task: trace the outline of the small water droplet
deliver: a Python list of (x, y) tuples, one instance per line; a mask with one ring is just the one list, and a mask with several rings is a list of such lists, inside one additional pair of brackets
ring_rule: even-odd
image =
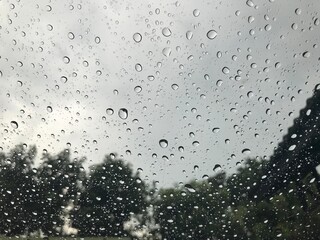
[(208, 39), (212, 40), (216, 38), (217, 36), (217, 32), (215, 30), (211, 30), (207, 32), (207, 35)]
[(96, 36), (98, 37), (95, 37), (95, 40), (96, 44), (99, 44), (101, 41), (100, 37)]
[(68, 38), (71, 40), (73, 40), (75, 37), (73, 33), (71, 32), (68, 33)]
[(15, 129), (19, 128), (18, 127), (18, 123), (16, 121), (12, 121), (10, 122), (12, 127)]
[(189, 40), (191, 40), (193, 36), (193, 32), (191, 31), (187, 31), (186, 34), (186, 38)]
[(142, 91), (142, 87), (140, 86), (136, 86), (134, 89), (134, 90), (136, 93), (140, 93)]
[(188, 191), (192, 193), (196, 192), (196, 191), (190, 184), (186, 184), (185, 187)]
[(194, 17), (198, 17), (200, 14), (200, 10), (198, 9), (194, 9), (193, 11), (193, 15)]
[(122, 109), (119, 109), (118, 114), (119, 117), (124, 120), (128, 118), (128, 110), (124, 108), (120, 108)]
[(223, 67), (222, 71), (225, 75), (226, 74), (230, 73), (230, 69), (227, 67)]
[(47, 106), (47, 111), (50, 113), (52, 113), (53, 110), (51, 106)]
[(171, 87), (173, 90), (176, 90), (180, 87), (176, 84), (172, 84)]
[(107, 114), (111, 116), (112, 114), (113, 116), (114, 110), (111, 108), (107, 108), (106, 111)]
[(250, 154), (251, 152), (251, 150), (247, 148), (246, 148), (242, 150), (242, 153), (245, 154)]
[(142, 70), (143, 69), (141, 64), (138, 63), (135, 65), (135, 69), (137, 72), (141, 72)]
[(305, 58), (309, 58), (311, 55), (309, 51), (306, 51), (301, 55)]

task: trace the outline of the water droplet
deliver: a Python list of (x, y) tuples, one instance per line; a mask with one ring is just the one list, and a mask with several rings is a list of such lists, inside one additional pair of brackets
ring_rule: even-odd
[(167, 47), (163, 49), (162, 52), (164, 56), (169, 57), (171, 55), (171, 51), (172, 51), (170, 47)]
[(251, 91), (250, 90), (247, 94), (248, 99), (249, 98), (252, 98), (254, 95), (255, 94)]
[(192, 39), (193, 35), (193, 32), (191, 31), (187, 31), (186, 33), (186, 37), (188, 40)]
[(296, 15), (300, 15), (302, 11), (300, 8), (296, 8), (295, 11)]
[(118, 114), (119, 117), (124, 120), (128, 118), (128, 110), (124, 108), (120, 108), (122, 109), (119, 109)]
[(107, 108), (106, 111), (107, 114), (111, 116), (112, 114), (113, 116), (114, 110), (111, 108)]
[(220, 130), (220, 128), (216, 127), (217, 128), (213, 128), (212, 131), (214, 133), (218, 133)]
[(253, 4), (252, 0), (247, 0), (246, 4), (248, 5), (246, 6), (253, 7), (254, 7), (254, 2)]
[(18, 127), (18, 123), (16, 121), (12, 121), (10, 122), (12, 127), (15, 129), (19, 128)]
[(211, 30), (207, 32), (207, 37), (211, 40), (215, 39), (217, 36), (217, 32), (215, 30)]
[(301, 55), (305, 58), (309, 58), (311, 56), (310, 52), (306, 51)]
[(196, 192), (196, 191), (190, 184), (186, 184), (185, 187), (188, 191), (192, 193)]
[(293, 151), (296, 147), (296, 145), (291, 145), (288, 150), (291, 151)]
[(163, 36), (168, 37), (172, 35), (170, 34), (172, 34), (170, 29), (167, 27), (166, 27), (162, 29), (162, 32)]
[(216, 164), (213, 169), (213, 171), (217, 171), (221, 170), (221, 165), (220, 164)]
[(191, 144), (196, 147), (200, 145), (198, 141), (195, 141)]
[(61, 75), (60, 80), (62, 83), (66, 83), (68, 81), (67, 77), (63, 76), (62, 77)]
[(230, 69), (227, 67), (223, 67), (222, 71), (225, 75), (226, 74), (230, 73)]
[(137, 43), (141, 42), (142, 38), (142, 35), (139, 33), (134, 33), (133, 38), (133, 40)]
[(294, 22), (291, 26), (291, 27), (293, 30), (297, 30), (298, 29), (298, 25), (295, 23)]
[(166, 148), (168, 145), (168, 141), (166, 139), (162, 139), (159, 141), (159, 145), (163, 148)]
[(216, 82), (216, 86), (220, 87), (223, 83), (223, 81), (221, 79)]
[(198, 9), (194, 9), (193, 12), (194, 17), (198, 17), (200, 14), (200, 10)]
[(141, 64), (138, 63), (135, 65), (135, 69), (137, 72), (141, 72), (142, 70), (143, 69)]
[(245, 154), (250, 154), (251, 152), (251, 150), (247, 148), (246, 148), (242, 150), (242, 153)]
[(63, 62), (66, 64), (68, 64), (70, 62), (70, 58), (68, 56), (64, 56), (63, 58)]
[(73, 40), (75, 37), (73, 33), (71, 32), (68, 33), (68, 38), (71, 40)]
[(47, 110), (50, 114), (53, 110), (51, 106), (47, 106)]
[(96, 44), (99, 44), (101, 41), (100, 37), (96, 36), (98, 37), (95, 37), (95, 40)]
[(154, 81), (155, 77), (152, 75), (150, 75), (147, 77), (149, 81)]
[(318, 26), (320, 23), (320, 21), (317, 17), (314, 21), (314, 25)]
[(140, 93), (142, 91), (142, 87), (140, 86), (136, 86), (134, 89), (134, 90), (136, 93)]
[(173, 90), (176, 90), (180, 87), (176, 84), (172, 84), (171, 87)]
[(23, 85), (22, 81), (17, 81), (19, 87), (22, 87)]

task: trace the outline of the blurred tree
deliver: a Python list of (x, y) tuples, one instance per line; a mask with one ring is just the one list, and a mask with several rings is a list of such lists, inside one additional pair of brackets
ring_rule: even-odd
[(33, 168), (34, 159), (36, 154), (36, 147), (32, 146), (28, 149), (26, 145), (16, 145), (8, 154), (1, 153), (0, 156), (0, 233), (7, 235), (16, 235), (27, 234), (35, 230), (39, 227), (39, 223), (37, 219), (37, 209), (36, 202), (38, 198), (38, 191), (35, 176), (35, 172)]
[(123, 236), (127, 235), (123, 228), (124, 222), (129, 220), (130, 214), (137, 213), (142, 213), (146, 206), (146, 195), (145, 184), (139, 177), (139, 173), (134, 173), (131, 166), (122, 160), (117, 158), (113, 153), (105, 157), (103, 163), (92, 166), (88, 179), (85, 184), (85, 189), (81, 196), (79, 208), (75, 209), (72, 214), (75, 228), (81, 229), (79, 235), (86, 236)]
[(38, 200), (38, 217), (41, 224), (41, 230), (47, 235), (59, 235), (63, 233), (61, 229), (65, 222), (63, 218), (65, 208), (69, 207), (76, 206), (81, 193), (83, 189), (83, 183), (86, 178), (86, 174), (83, 165), (85, 158), (79, 159), (71, 159), (70, 155), (70, 151), (67, 149), (54, 156), (47, 153), (43, 154), (42, 158), (42, 162), (39, 167), (37, 176), (40, 192), (40, 196)]

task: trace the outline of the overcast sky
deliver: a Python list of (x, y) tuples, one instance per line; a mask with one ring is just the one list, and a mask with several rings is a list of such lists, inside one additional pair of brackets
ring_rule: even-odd
[[(43, 149), (56, 153), (71, 145), (72, 157), (88, 156), (88, 164), (100, 162), (105, 154), (115, 152), (134, 165), (134, 169), (143, 168), (142, 176), (146, 179), (159, 181), (160, 185), (167, 185), (193, 178), (201, 179), (204, 174), (212, 175), (214, 166), (219, 163), (223, 170), (234, 171), (238, 162), (247, 157), (269, 156), (312, 94), (312, 90), (319, 81), (319, 17), (320, 1), (291, 1), (270, 0), (240, 1), (236, 0), (218, 1), (54, 1), (32, 0), (8, 1), (2, 0), (0, 6), (0, 144), (5, 152), (17, 143), (35, 144), (41, 153)], [(169, 144), (159, 145), (160, 139), (165, 139)], [(18, 128), (14, 125), (11, 121), (18, 122)]]

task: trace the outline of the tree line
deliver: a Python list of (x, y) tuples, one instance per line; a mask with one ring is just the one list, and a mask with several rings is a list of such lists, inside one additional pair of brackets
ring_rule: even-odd
[(169, 188), (160, 188), (141, 179), (138, 171), (134, 171), (133, 167), (115, 154), (107, 154), (102, 162), (92, 165), (87, 172), (84, 167), (86, 158), (72, 158), (68, 149), (54, 155), (46, 152), (42, 154), (40, 164), (35, 167), (35, 159), (38, 151), (35, 146), (28, 147), (22, 144), (16, 146), (7, 153), (0, 152), (0, 234), (8, 236), (28, 236), (41, 233), (42, 236), (59, 236), (68, 235), (86, 237), (90, 236), (115, 237), (128, 237), (135, 239), (290, 239), (318, 239), (320, 219), (319, 197), (314, 177), (310, 174), (305, 177), (302, 184), (308, 187), (305, 196), (310, 207), (307, 211), (302, 207), (294, 181), (268, 199), (256, 201), (257, 196), (251, 197), (249, 193), (261, 179), (265, 178), (264, 171), (267, 161), (260, 159), (246, 159), (233, 175), (218, 169), (213, 176), (208, 176)]

